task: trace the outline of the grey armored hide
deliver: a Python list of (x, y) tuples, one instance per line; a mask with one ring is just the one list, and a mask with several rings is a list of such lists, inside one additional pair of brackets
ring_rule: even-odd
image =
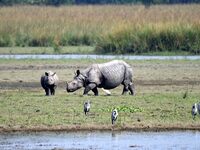
[(55, 75), (57, 74), (51, 71), (48, 71), (44, 73), (46, 74), (41, 76), (41, 80), (39, 81), (41, 81), (41, 85), (44, 89), (46, 93), (46, 95), (50, 95), (49, 94), (53, 95), (55, 94), (55, 90), (58, 84), (58, 82), (59, 80), (57, 75)]
[(71, 82), (67, 83), (66, 90), (69, 92), (73, 92), (82, 87), (84, 87), (84, 95), (88, 94), (88, 93), (91, 89), (97, 97), (98, 94), (98, 89), (96, 88), (112, 89), (120, 85), (120, 84), (124, 85), (122, 94), (126, 94), (129, 90), (131, 95), (134, 95), (134, 86), (132, 81), (133, 73), (132, 68), (125, 62), (121, 60), (114, 60), (109, 62), (101, 64), (94, 64), (89, 67), (83, 71), (77, 70), (74, 78)]
[(111, 89), (116, 87), (122, 83), (122, 82), (127, 80), (129, 81), (127, 82), (132, 81), (132, 69), (128, 64), (123, 61), (119, 60), (115, 60), (107, 63), (102, 64), (98, 64), (99, 69), (103, 76), (103, 82), (100, 84), (106, 89)]
[(94, 64), (83, 71), (83, 75), (84, 73), (88, 78), (88, 82), (91, 83), (96, 83), (97, 85), (97, 87), (108, 89), (112, 89), (116, 87), (124, 82), (127, 83), (132, 82), (133, 72), (131, 67), (125, 62), (121, 60), (114, 60), (109, 62), (101, 64)]

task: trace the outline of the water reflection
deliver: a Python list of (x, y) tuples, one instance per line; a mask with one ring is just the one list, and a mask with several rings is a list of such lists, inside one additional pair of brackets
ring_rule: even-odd
[(123, 149), (145, 149), (166, 150), (170, 149), (174, 150), (181, 149), (196, 150), (200, 149), (200, 141), (199, 143), (200, 136), (200, 132), (196, 131), (187, 131), (177, 132), (173, 131), (169, 132), (116, 132), (111, 132), (69, 132), (71, 133), (63, 132), (54, 133), (56, 132), (24, 133), (2, 134), (0, 136), (0, 149), (5, 149), (9, 150), (14, 149), (19, 149), (23, 150), (28, 149), (41, 149), (39, 150), (48, 149), (56, 149), (54, 148), (61, 149), (110, 149), (114, 150)]

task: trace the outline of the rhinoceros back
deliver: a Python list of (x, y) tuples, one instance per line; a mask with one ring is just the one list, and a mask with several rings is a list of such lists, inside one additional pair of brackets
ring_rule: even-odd
[(98, 65), (100, 70), (103, 75), (104, 80), (103, 81), (101, 85), (103, 88), (107, 89), (111, 89), (116, 87), (122, 83), (126, 77), (127, 69), (131, 67), (123, 61), (119, 60), (115, 60), (107, 63), (101, 64)]

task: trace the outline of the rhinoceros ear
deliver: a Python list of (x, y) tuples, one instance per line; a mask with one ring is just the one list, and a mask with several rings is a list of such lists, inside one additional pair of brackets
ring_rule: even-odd
[(45, 76), (48, 76), (50, 74), (47, 72), (45, 72)]
[(77, 77), (80, 73), (80, 70), (77, 70), (76, 73)]

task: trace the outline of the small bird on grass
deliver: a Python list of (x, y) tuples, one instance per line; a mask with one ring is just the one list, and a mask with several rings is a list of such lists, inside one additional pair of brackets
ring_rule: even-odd
[(90, 102), (88, 101), (84, 103), (84, 110), (86, 116), (90, 110)]
[(193, 119), (195, 119), (195, 115), (196, 116), (198, 111), (197, 104), (196, 102), (194, 105), (193, 103), (191, 114), (192, 112)]
[(115, 109), (112, 111), (111, 118), (112, 124), (115, 124), (113, 123), (117, 120), (118, 114), (118, 113), (117, 109)]

